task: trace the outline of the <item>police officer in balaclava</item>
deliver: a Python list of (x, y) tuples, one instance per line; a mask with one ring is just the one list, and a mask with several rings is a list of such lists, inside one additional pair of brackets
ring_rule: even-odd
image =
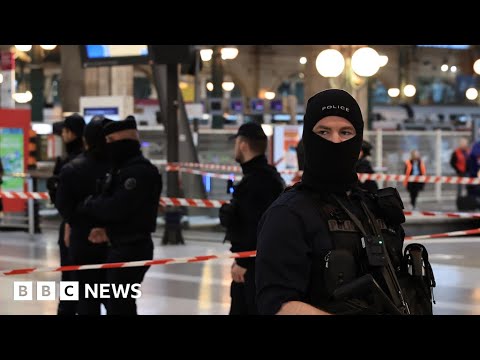
[[(352, 281), (367, 268), (362, 262), (361, 234), (341, 204), (354, 214), (370, 229), (361, 202), (371, 209), (383, 224), (387, 222), (377, 211), (377, 207), (369, 193), (359, 188), (355, 169), (362, 143), (364, 125), (360, 108), (356, 100), (348, 92), (338, 89), (329, 89), (318, 93), (309, 99), (304, 117), (303, 142), (305, 153), (305, 165), (302, 180), (284, 192), (270, 207), (259, 222), (256, 264), (257, 305), (260, 314), (326, 314), (349, 313), (353, 308), (345, 301), (333, 299), (332, 294), (338, 285)], [(400, 257), (402, 248), (398, 245), (393, 252)], [(367, 310), (370, 304), (364, 301), (361, 308)], [(402, 243), (401, 231), (395, 239)]]
[[(345, 91), (331, 89), (317, 94), (308, 101), (307, 108), (304, 119), (303, 139), (305, 152), (305, 166), (302, 180), (303, 184), (313, 189), (323, 192), (327, 191), (340, 192), (348, 190), (357, 182), (358, 178), (354, 170), (363, 139), (363, 121), (360, 109), (354, 98)], [(319, 120), (327, 120), (324, 124)]]
[[(156, 230), (158, 209), (162, 185), (162, 178), (157, 168), (147, 159), (142, 154), (136, 122), (133, 116), (129, 116), (125, 120), (112, 122), (104, 126), (105, 146), (111, 169), (100, 195), (86, 199), (81, 209), (96, 222), (97, 226), (90, 233), (89, 240), (95, 244), (109, 242), (107, 262), (126, 262), (153, 259), (153, 248), (152, 233)], [(130, 286), (141, 283), (149, 267), (145, 266), (117, 269), (107, 269), (106, 274), (107, 283), (117, 286)], [(107, 315), (137, 315), (136, 294), (131, 291), (126, 297), (108, 299), (107, 306)]]
[[(109, 169), (106, 153), (106, 142), (103, 127), (113, 121), (102, 117), (95, 117), (84, 127), (83, 138), (85, 145), (85, 151), (61, 169), (55, 205), (64, 219), (68, 223), (70, 228), (69, 235), (66, 239), (69, 249), (69, 256), (73, 264), (77, 265), (105, 263), (107, 255), (107, 243), (93, 244), (88, 239), (91, 230), (96, 225), (90, 217), (79, 212), (77, 208), (88, 196), (93, 196), (100, 190), (99, 185), (105, 177)], [(80, 283), (79, 300), (76, 311), (80, 315), (101, 315), (101, 299), (89, 298), (85, 297), (85, 287), (87, 283), (93, 288), (97, 284), (106, 282), (105, 270), (99, 269), (97, 270), (85, 270), (74, 272), (74, 279)]]

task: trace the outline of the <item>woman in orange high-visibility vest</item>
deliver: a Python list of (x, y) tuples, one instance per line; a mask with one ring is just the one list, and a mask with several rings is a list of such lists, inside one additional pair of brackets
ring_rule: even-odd
[[(412, 150), (410, 159), (405, 161), (405, 176), (417, 176), (426, 175), (426, 168), (424, 163), (421, 159), (418, 150)], [(408, 182), (406, 177), (403, 183), (407, 188), (408, 193), (409, 191), (412, 208), (413, 211), (416, 207), (416, 200), (420, 191), (424, 189), (424, 183), (412, 182)]]

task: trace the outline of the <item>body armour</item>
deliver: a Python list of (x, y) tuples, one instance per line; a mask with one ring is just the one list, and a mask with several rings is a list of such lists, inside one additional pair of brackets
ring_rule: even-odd
[[(371, 314), (382, 313), (383, 307), (372, 291), (353, 295), (341, 300), (333, 297), (336, 289), (371, 272), (362, 242), (363, 235), (348, 215), (329, 194), (311, 193), (307, 188), (301, 186), (291, 190), (293, 198), (303, 204), (295, 206), (301, 218), (305, 219), (306, 232), (310, 238), (313, 250), (312, 259), (311, 280), (307, 294), (307, 302), (328, 312), (339, 314)], [(401, 264), (404, 232), (401, 226), (401, 216), (393, 216), (385, 217), (376, 195), (371, 194), (355, 187), (349, 196), (341, 196), (342, 202), (346, 204), (348, 208), (362, 223), (367, 230), (370, 226), (366, 215), (361, 211), (360, 200), (364, 202), (373, 214), (382, 234), (391, 261), (394, 268), (399, 270)], [(388, 291), (381, 279), (376, 279), (387, 295)], [(397, 213), (403, 214), (400, 200)], [(313, 217), (317, 217), (317, 221), (306, 220)], [(309, 224), (315, 224), (311, 229)], [(391, 196), (387, 199), (392, 201)]]

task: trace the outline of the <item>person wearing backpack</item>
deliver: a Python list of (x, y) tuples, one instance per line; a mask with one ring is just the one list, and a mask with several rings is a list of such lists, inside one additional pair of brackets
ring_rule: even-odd
[(308, 314), (313, 315), (348, 314), (432, 314), (431, 288), (435, 285), (426, 249), (420, 245), (410, 247), (403, 253), (404, 232), (401, 224), (405, 221), (402, 201), (395, 188), (381, 189), (375, 194), (360, 188), (355, 169), (363, 139), (363, 119), (358, 103), (348, 92), (338, 89), (329, 89), (318, 93), (309, 99), (304, 118), (303, 139), (305, 151), (305, 166), (301, 182), (289, 188), (266, 210), (259, 223), (256, 262), (257, 307), (260, 314)]

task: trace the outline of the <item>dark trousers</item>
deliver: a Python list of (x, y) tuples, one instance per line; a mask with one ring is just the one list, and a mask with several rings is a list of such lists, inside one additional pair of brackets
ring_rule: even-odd
[(257, 315), (258, 313), (255, 300), (256, 296), (255, 279), (255, 271), (254, 267), (248, 269), (244, 276), (245, 282), (243, 283), (239, 283), (232, 281), (230, 294), (231, 296), (231, 306), (230, 310), (229, 315)]
[[(59, 232), (59, 241), (58, 241), (60, 253), (60, 262), (61, 266), (76, 265), (72, 263), (68, 248), (65, 246), (64, 239), (64, 234), (65, 222), (62, 221)], [(58, 305), (57, 312), (58, 315), (76, 315), (78, 301), (71, 301), (61, 300)], [(62, 272), (61, 277), (61, 281), (76, 281), (75, 272), (71, 271)]]
[[(145, 260), (149, 260), (153, 259), (153, 243), (150, 237), (149, 241), (128, 245), (122, 245), (112, 246), (109, 250), (107, 258), (107, 263), (116, 262), (124, 262)], [(130, 284), (130, 286), (136, 283), (141, 283), (149, 267), (130, 267), (114, 269), (108, 269), (106, 275), (108, 284)], [(107, 315), (137, 315), (136, 298), (129, 297), (116, 299), (112, 297), (107, 300)]]
[(424, 186), (424, 184), (422, 183), (415, 183), (411, 182), (413, 183), (408, 183), (407, 188), (408, 191), (410, 195), (410, 198), (412, 207), (415, 207), (416, 205), (416, 200), (420, 191), (423, 190)]
[[(95, 289), (96, 284), (106, 283), (106, 269), (93, 269), (91, 270), (81, 270), (75, 272), (75, 278), (79, 283), (79, 299), (77, 307), (77, 311), (78, 315), (101, 315), (101, 305), (103, 302), (106, 308), (106, 299), (95, 299), (90, 292), (87, 298), (85, 290), (86, 286), (89, 285), (91, 289)], [(101, 244), (92, 245), (83, 243), (77, 244), (78, 240), (85, 242), (89, 240), (83, 238), (79, 239), (75, 239), (72, 235), (70, 249), (70, 255), (74, 264), (82, 265), (87, 264), (98, 264), (106, 262), (108, 247)]]
[(92, 290), (96, 284), (106, 283), (106, 270), (102, 269), (97, 269), (95, 270), (85, 270), (77, 271), (77, 280), (79, 283), (79, 299), (77, 307), (77, 311), (78, 315), (101, 315), (101, 305), (103, 302), (106, 308), (107, 305), (105, 299), (98, 299), (93, 297), (90, 292), (87, 298), (85, 290), (87, 283)]
[[(465, 187), (465, 185), (463, 184), (457, 184), (457, 197), (458, 197), (462, 196), (463, 190)], [(457, 171), (457, 177), (468, 177), (468, 174), (464, 173), (458, 173)]]

